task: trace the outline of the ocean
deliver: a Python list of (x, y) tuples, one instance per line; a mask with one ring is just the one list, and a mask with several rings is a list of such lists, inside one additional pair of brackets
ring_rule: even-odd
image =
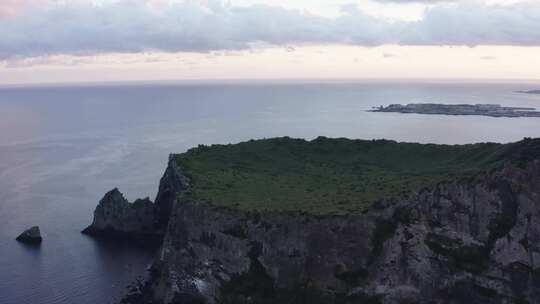
[[(0, 87), (0, 304), (101, 303), (115, 303), (126, 291), (126, 286), (144, 273), (156, 251), (134, 244), (102, 241), (80, 234), (81, 230), (91, 223), (94, 208), (106, 191), (118, 187), (130, 201), (138, 197), (154, 197), (169, 154), (183, 151), (198, 144), (231, 143), (252, 139), (286, 136), (310, 139), (320, 136), (371, 139), (383, 138), (411, 142), (454, 144), (481, 142), (509, 142), (540, 135), (540, 118), (498, 118), (474, 116), (448, 116), (366, 112), (370, 107), (395, 103), (429, 102), (436, 103), (485, 103), (540, 108), (540, 95), (517, 93), (517, 90), (540, 89), (540, 83), (402, 82), (322, 82), (137, 83), (125, 84), (18, 87)], [(15, 237), (25, 229), (39, 224), (44, 240), (40, 247), (29, 247), (15, 241)]]

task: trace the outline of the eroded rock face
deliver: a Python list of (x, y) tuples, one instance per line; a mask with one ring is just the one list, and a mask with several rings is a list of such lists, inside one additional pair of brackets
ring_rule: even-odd
[(169, 162), (164, 174), (160, 180), (159, 189), (156, 199), (155, 207), (157, 218), (157, 226), (161, 229), (166, 229), (173, 207), (177, 199), (178, 194), (188, 190), (188, 180), (181, 171), (175, 160), (175, 155), (171, 154), (169, 157)]
[(117, 188), (107, 192), (100, 201), (94, 212), (94, 218), (92, 224), (82, 232), (92, 235), (101, 235), (114, 237), (127, 236), (145, 236), (159, 234), (156, 228), (156, 217), (154, 205), (148, 198), (142, 199), (138, 199), (132, 203), (128, 202)]
[(94, 212), (94, 216), (92, 224), (81, 232), (88, 234), (106, 237), (125, 237), (134, 238), (149, 237), (161, 239), (166, 230), (173, 205), (176, 201), (177, 194), (186, 190), (185, 185), (187, 185), (186, 179), (181, 173), (174, 160), (174, 156), (170, 155), (169, 164), (160, 182), (159, 190), (154, 204), (149, 198), (139, 199), (131, 203), (126, 200), (120, 191), (116, 188), (108, 192), (100, 201)]
[[(540, 303), (540, 163), (532, 160), (524, 168), (510, 167), (469, 180), (442, 183), (432, 189), (426, 189), (407, 200), (377, 204), (366, 214), (346, 216), (315, 216), (304, 214), (265, 212), (243, 212), (194, 203), (178, 195), (172, 200), (169, 222), (160, 253), (152, 268), (152, 277), (145, 296), (159, 303), (465, 303)], [(183, 177), (175, 181), (182, 186), (176, 189), (189, 189), (188, 179)]]
[(17, 237), (16, 240), (21, 242), (23, 243), (34, 244), (38, 244), (42, 242), (42, 238), (39, 227), (38, 226), (34, 226), (26, 230)]

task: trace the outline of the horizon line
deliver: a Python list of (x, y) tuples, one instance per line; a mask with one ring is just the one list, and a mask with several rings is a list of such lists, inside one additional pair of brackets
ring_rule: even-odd
[(120, 80), (98, 81), (70, 81), (48, 82), (10, 83), (0, 84), (0, 89), (15, 88), (65, 87), (120, 86), (153, 85), (183, 85), (206, 84), (226, 85), (249, 84), (336, 84), (341, 83), (345, 84), (364, 83), (433, 83), (450, 84), (454, 83), (473, 84), (488, 84), (493, 83), (524, 84), (528, 83), (540, 85), (540, 78), (486, 78), (472, 77), (454, 78), (450, 77), (402, 78), (381, 77), (369, 78), (318, 78), (314, 77), (310, 78), (291, 77), (289, 78), (198, 78), (174, 79)]

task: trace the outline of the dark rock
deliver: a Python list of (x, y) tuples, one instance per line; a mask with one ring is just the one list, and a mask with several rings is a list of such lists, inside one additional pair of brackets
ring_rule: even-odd
[(42, 238), (40, 232), (40, 230), (38, 226), (34, 226), (21, 233), (16, 239), (17, 241), (30, 244), (38, 244), (42, 242)]
[(156, 219), (154, 204), (147, 198), (143, 199), (139, 199), (132, 203), (127, 201), (119, 190), (115, 188), (107, 193), (100, 201), (94, 212), (94, 218), (92, 224), (81, 232), (96, 236), (102, 236), (112, 238), (128, 238), (145, 236), (146, 237), (157, 236), (161, 235), (155, 227)]
[(169, 164), (160, 182), (159, 190), (154, 204), (148, 198), (142, 199), (138, 199), (131, 203), (126, 200), (120, 191), (116, 188), (106, 193), (99, 203), (94, 212), (94, 216), (92, 224), (83, 230), (82, 233), (106, 238), (138, 240), (149, 241), (152, 243), (161, 243), (164, 234), (167, 226), (172, 209), (177, 200), (177, 195), (188, 188), (188, 179), (181, 173), (174, 160), (174, 154), (169, 157)]
[(175, 154), (170, 154), (169, 159), (168, 166), (163, 176), (160, 180), (159, 189), (155, 202), (155, 208), (157, 219), (156, 223), (158, 228), (162, 229), (166, 228), (170, 217), (171, 211), (177, 199), (178, 194), (186, 190), (188, 186), (188, 179), (182, 173), (175, 160)]

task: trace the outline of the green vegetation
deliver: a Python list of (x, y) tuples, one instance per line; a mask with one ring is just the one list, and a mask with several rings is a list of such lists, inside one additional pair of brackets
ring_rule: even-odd
[(433, 185), (444, 180), (472, 176), (482, 171), (498, 168), (507, 161), (530, 160), (540, 155), (540, 144), (538, 140), (527, 139), (518, 143), (504, 145), (491, 143), (467, 145), (445, 145), (402, 143), (385, 140), (359, 140), (319, 138), (309, 141), (284, 137), (244, 142), (239, 144), (202, 146), (176, 156), (176, 160), (193, 182), (191, 195), (197, 201), (246, 210), (285, 210), (303, 211), (315, 214), (339, 214), (360, 212), (379, 199), (398, 196)]

